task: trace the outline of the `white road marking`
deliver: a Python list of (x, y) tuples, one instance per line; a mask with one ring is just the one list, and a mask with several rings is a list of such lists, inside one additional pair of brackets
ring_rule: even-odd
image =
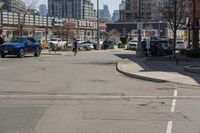
[(167, 129), (166, 133), (172, 133), (172, 128), (173, 122), (172, 121), (168, 121)]
[[(172, 133), (173, 122), (172, 121), (168, 121), (166, 133)], [(176, 99), (174, 99), (172, 100), (171, 111), (169, 112), (174, 113), (175, 112), (176, 104)], [(174, 90), (174, 92), (173, 97), (177, 97), (178, 95), (178, 90)]]
[[(173, 99), (171, 109), (171, 113), (174, 113), (175, 111), (176, 103), (176, 99)], [(172, 96), (177, 97), (178, 91), (176, 90), (174, 90), (174, 95)]]
[[(88, 100), (92, 99), (95, 100), (124, 100), (141, 99), (168, 99), (166, 100), (175, 99), (185, 100), (188, 99), (200, 99), (200, 96), (176, 96), (178, 97), (170, 96), (121, 96), (103, 95), (89, 95), (91, 94), (85, 95), (55, 95), (49, 94), (44, 95), (28, 94), (0, 94), (0, 100), (11, 99), (42, 99), (63, 100), (75, 100), (79, 99)], [(172, 109), (175, 110), (175, 109), (176, 108)]]

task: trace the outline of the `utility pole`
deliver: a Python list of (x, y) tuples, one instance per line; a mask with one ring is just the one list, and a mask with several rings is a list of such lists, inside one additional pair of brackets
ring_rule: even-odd
[(142, 39), (141, 32), (143, 26), (141, 22), (141, 16), (142, 18), (141, 13), (141, 0), (139, 0), (139, 20), (137, 28), (138, 26), (138, 45), (136, 51), (136, 56), (138, 57), (142, 57), (143, 55), (143, 53), (141, 43)]
[(192, 0), (192, 8), (193, 6), (192, 11), (193, 9), (192, 13), (193, 11), (192, 24), (192, 41), (193, 49), (198, 48), (199, 33), (198, 29), (199, 30), (197, 27), (199, 26), (199, 21), (196, 17), (196, 0)]
[(176, 58), (176, 47), (177, 33), (177, 0), (175, 0), (174, 3), (174, 32), (173, 36), (174, 40), (173, 45), (173, 57)]
[(99, 22), (99, 0), (97, 0), (97, 44), (96, 49), (99, 50), (100, 48), (100, 35)]

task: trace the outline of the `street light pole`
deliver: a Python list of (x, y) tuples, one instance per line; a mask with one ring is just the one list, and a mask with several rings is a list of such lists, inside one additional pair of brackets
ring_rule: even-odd
[(138, 26), (139, 24), (138, 29), (138, 45), (136, 51), (136, 56), (138, 57), (142, 57), (143, 55), (141, 43), (142, 38), (141, 35), (142, 26), (141, 21), (141, 0), (139, 0), (139, 19)]
[(159, 19), (159, 25), (158, 34), (160, 40), (161, 34), (160, 36), (161, 32), (161, 21)]
[(96, 49), (98, 49), (99, 51), (100, 47), (100, 35), (99, 22), (99, 0), (97, 0), (97, 44)]
[(197, 46), (199, 38), (199, 29), (197, 29), (197, 26), (199, 26), (199, 19), (196, 18), (196, 0), (192, 0), (192, 5), (193, 3), (192, 7), (193, 6), (192, 10), (193, 10), (192, 27), (193, 27), (192, 30), (192, 48), (194, 49), (198, 48), (198, 44)]

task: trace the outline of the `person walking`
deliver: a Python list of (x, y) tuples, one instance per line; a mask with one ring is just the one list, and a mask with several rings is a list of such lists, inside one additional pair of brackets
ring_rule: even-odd
[(5, 41), (2, 34), (1, 36), (0, 34), (0, 47)]
[(75, 37), (74, 39), (73, 46), (73, 51), (75, 57), (77, 53), (77, 41)]

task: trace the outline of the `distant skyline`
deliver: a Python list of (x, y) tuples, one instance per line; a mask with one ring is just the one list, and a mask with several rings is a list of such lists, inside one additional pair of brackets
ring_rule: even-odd
[[(103, 4), (104, 4), (108, 5), (109, 9), (109, 10), (112, 16), (114, 10), (119, 10), (119, 5), (121, 2), (121, 0), (113, 0), (112, 2), (109, 0), (99, 0), (99, 8), (102, 9), (103, 9)], [(47, 1), (49, 0), (38, 0), (37, 7), (38, 8), (40, 4), (47, 4)], [(95, 5), (94, 9), (95, 7), (95, 10), (97, 6), (96, 3), (97, 5), (97, 0), (92, 0), (92, 1)], [(26, 1), (28, 0), (24, 0), (22, 1)], [(116, 2), (113, 2), (114, 1)]]

